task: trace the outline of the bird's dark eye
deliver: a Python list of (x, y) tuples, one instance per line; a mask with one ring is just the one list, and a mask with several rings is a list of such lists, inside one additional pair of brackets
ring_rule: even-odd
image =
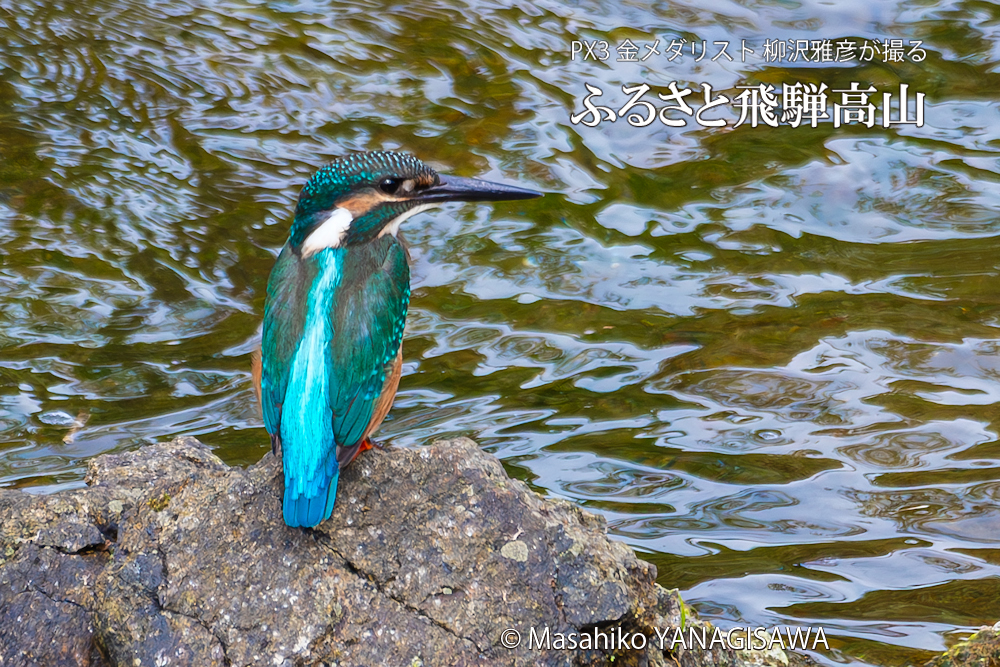
[(391, 195), (396, 193), (404, 179), (392, 178), (384, 178), (379, 184), (379, 189), (383, 192)]

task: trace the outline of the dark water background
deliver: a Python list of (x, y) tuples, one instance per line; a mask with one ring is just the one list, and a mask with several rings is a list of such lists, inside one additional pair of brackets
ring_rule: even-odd
[[(718, 625), (823, 625), (835, 648), (823, 660), (891, 665), (924, 659), (975, 626), (1000, 620), (1000, 413), (1000, 197), (1000, 7), (986, 2), (517, 2), (442, 0), (408, 3), (283, 1), (0, 1), (0, 485), (48, 491), (79, 486), (89, 457), (183, 434), (198, 435), (230, 463), (251, 464), (268, 449), (247, 373), (268, 275), (300, 186), (317, 166), (352, 149), (407, 150), (449, 172), (504, 180), (556, 193), (524, 204), (455, 207), (420, 215), (405, 225), (413, 256), (414, 288), (400, 395), (381, 436), (401, 446), (418, 446), (436, 435), (471, 434), (537, 489), (606, 515), (612, 532), (659, 566), (660, 577)], [(733, 97), (744, 84), (812, 82), (840, 90), (855, 81), (894, 93), (901, 82), (926, 95), (926, 126), (723, 128), (569, 124), (591, 83), (605, 89), (604, 102), (623, 104), (622, 84), (664, 89), (674, 79), (698, 91), (703, 81)], [(763, 63), (764, 39), (919, 39), (928, 56), (920, 63)], [(666, 46), (671, 40), (747, 42), (757, 53), (746, 62), (660, 56), (638, 63), (616, 62), (623, 40)], [(610, 41), (608, 62), (569, 60), (573, 39)]]

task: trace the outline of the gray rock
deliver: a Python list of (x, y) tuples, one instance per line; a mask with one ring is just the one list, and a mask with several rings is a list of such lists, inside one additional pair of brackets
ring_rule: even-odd
[[(333, 517), (313, 530), (290, 529), (281, 521), (281, 465), (271, 454), (249, 469), (230, 468), (192, 437), (123, 454), (98, 457), (89, 465), (88, 488), (44, 497), (0, 489), (0, 665), (198, 665), (428, 665), (606, 665), (613, 657), (615, 665), (805, 665), (808, 660), (784, 651), (660, 650), (658, 636), (682, 624), (680, 597), (655, 584), (656, 568), (638, 559), (626, 545), (606, 539), (604, 520), (563, 501), (544, 499), (507, 476), (498, 461), (467, 439), (442, 441), (418, 450), (368, 451), (343, 473)], [(559, 648), (559, 636), (596, 639), (599, 647)], [(521, 634), (517, 648), (505, 648), (501, 640), (510, 628)], [(533, 627), (537, 640), (548, 630), (549, 647), (530, 646)], [(687, 612), (685, 631), (703, 626)]]

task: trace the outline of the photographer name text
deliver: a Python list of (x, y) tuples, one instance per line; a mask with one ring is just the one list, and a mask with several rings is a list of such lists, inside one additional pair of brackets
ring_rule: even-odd
[(597, 628), (576, 632), (552, 632), (550, 628), (529, 628), (525, 636), (513, 629), (506, 629), (501, 636), (501, 645), (509, 649), (517, 648), (524, 640), (529, 650), (584, 650), (617, 651), (640, 650), (652, 647), (665, 651), (720, 648), (738, 650), (805, 649), (830, 648), (823, 627), (741, 627), (728, 630), (706, 626), (686, 628), (654, 628), (655, 637), (639, 632), (629, 632), (620, 627), (603, 629)]

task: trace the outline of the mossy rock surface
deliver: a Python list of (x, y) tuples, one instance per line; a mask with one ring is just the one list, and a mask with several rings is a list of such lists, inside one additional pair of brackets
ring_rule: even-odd
[(993, 626), (983, 628), (969, 639), (954, 646), (941, 656), (927, 663), (925, 667), (1000, 667), (1000, 622)]

